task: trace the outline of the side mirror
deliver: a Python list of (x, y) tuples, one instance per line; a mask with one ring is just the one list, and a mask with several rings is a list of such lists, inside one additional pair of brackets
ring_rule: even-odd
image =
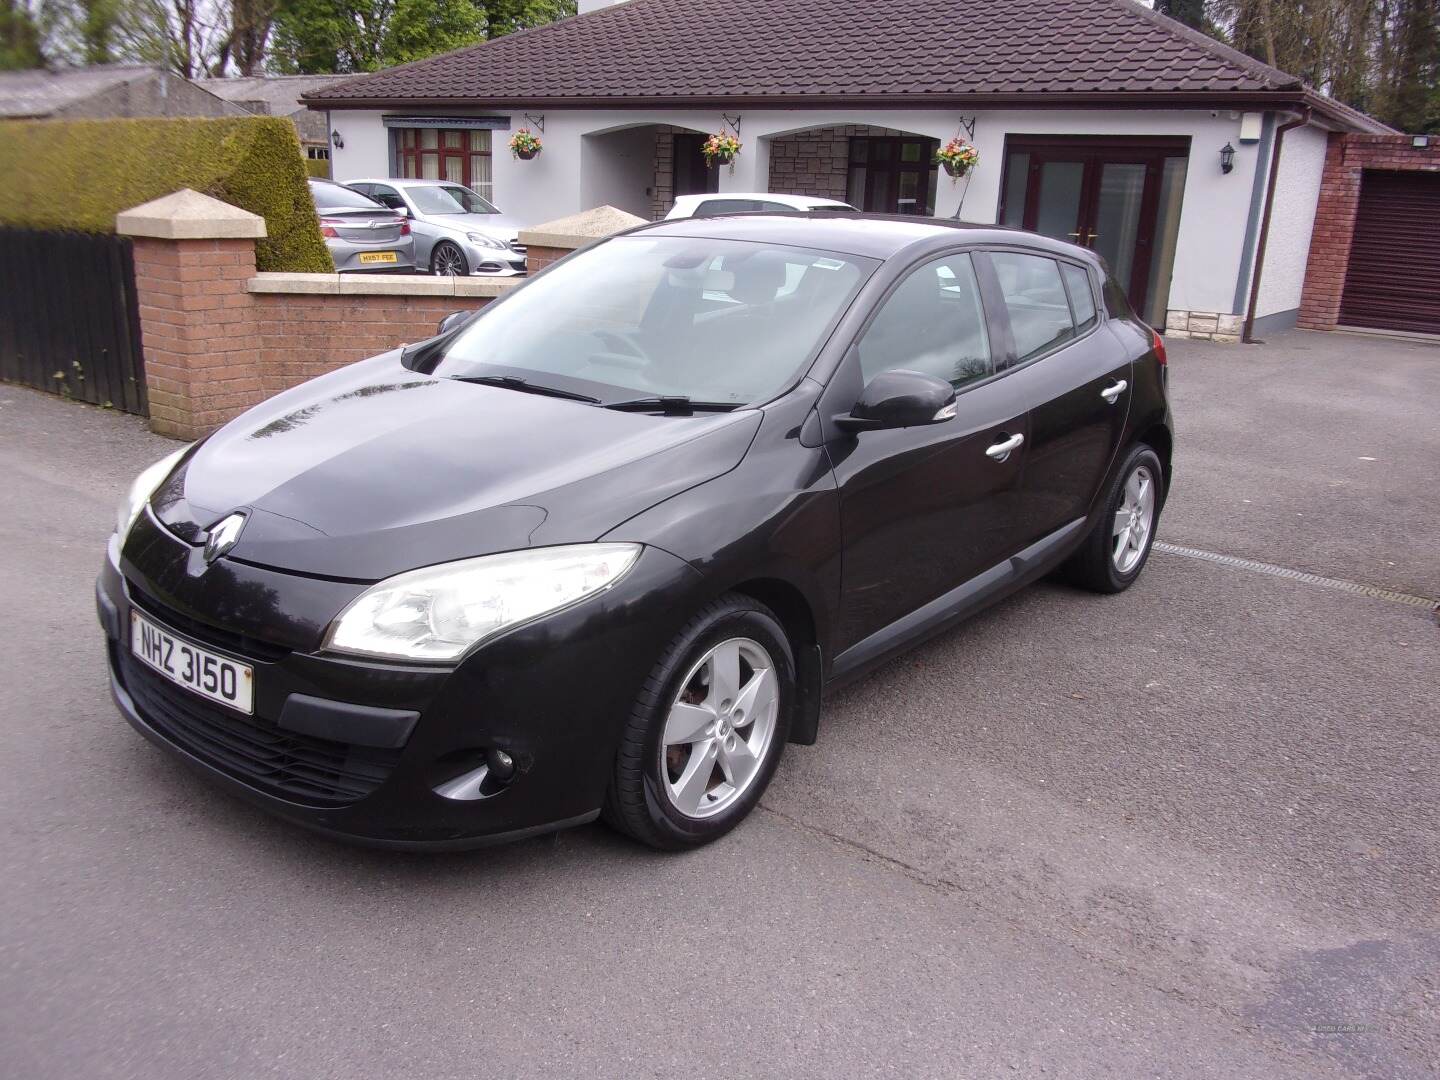
[(404, 218), (411, 218), (411, 212), (407, 205), (401, 204), (392, 204), (390, 207), (396, 214)]
[(460, 327), (475, 313), (471, 311), (458, 311), (447, 314), (439, 321), (437, 334), (444, 335)]
[(955, 415), (955, 392), (952, 384), (934, 376), (910, 370), (896, 369), (877, 374), (864, 389), (849, 415), (836, 417), (834, 423), (842, 430), (854, 433), (865, 431), (927, 425), (952, 419)]

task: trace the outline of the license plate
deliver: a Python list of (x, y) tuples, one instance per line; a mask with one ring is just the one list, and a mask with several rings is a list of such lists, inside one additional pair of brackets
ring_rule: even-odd
[(362, 253), (358, 256), (361, 264), (375, 264), (380, 263), (393, 264), (398, 262), (398, 258), (397, 253), (390, 251), (385, 252), (378, 252)]
[(173, 682), (200, 695), (247, 714), (253, 713), (253, 668), (207, 650), (172, 633), (132, 610), (131, 649), (137, 658)]

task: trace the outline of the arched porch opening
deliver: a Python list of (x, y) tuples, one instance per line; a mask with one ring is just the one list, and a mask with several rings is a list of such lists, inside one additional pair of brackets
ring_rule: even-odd
[(718, 191), (718, 169), (706, 165), (699, 149), (708, 135), (699, 129), (664, 123), (630, 123), (582, 135), (581, 165), (582, 169), (581, 200), (583, 209), (607, 204), (655, 221), (668, 214), (677, 195)]
[(935, 214), (939, 174), (932, 160), (940, 140), (923, 134), (864, 124), (829, 124), (769, 135), (768, 191), (813, 196), (846, 201), (862, 210), (885, 213)]

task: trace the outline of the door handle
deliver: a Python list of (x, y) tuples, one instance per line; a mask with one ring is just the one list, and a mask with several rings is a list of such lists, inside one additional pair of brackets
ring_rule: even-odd
[(1118, 380), (1113, 384), (1104, 388), (1100, 392), (1101, 396), (1110, 404), (1115, 404), (1120, 396), (1128, 387), (1128, 382), (1125, 380)]
[(985, 452), (987, 456), (998, 462), (1002, 462), (1007, 459), (1011, 452), (1020, 447), (1024, 442), (1024, 436), (1020, 433), (1001, 441), (997, 442), (988, 447)]

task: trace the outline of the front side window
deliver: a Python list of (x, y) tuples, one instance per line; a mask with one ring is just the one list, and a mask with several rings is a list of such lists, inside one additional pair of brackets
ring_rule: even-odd
[(855, 256), (742, 241), (641, 235), (613, 239), (572, 257), (481, 313), (451, 345), (434, 370), (437, 375), (461, 378), (506, 374), (596, 397), (606, 403), (648, 396), (688, 396), (692, 401), (739, 405), (766, 401), (787, 387), (810, 362), (877, 262)]
[(1052, 258), (1021, 253), (996, 251), (990, 254), (1010, 319), (1018, 364), (1077, 336), (1058, 263)]
[(992, 373), (991, 350), (977, 281), (971, 257), (965, 253), (926, 263), (912, 272), (887, 299), (859, 342), (859, 356), (865, 383), (884, 371), (902, 369), (934, 375), (959, 387)]
[(406, 186), (406, 193), (415, 204), (421, 213), (428, 215), (493, 214), (499, 213), (498, 209), (475, 193), (461, 186), (455, 185), (432, 186), (428, 185)]

